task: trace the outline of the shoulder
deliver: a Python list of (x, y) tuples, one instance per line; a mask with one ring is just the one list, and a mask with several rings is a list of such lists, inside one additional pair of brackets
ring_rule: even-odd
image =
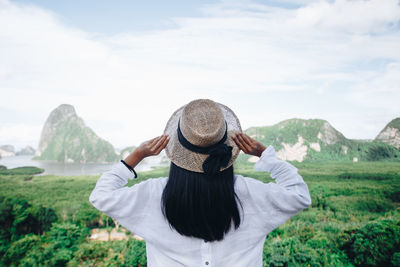
[(132, 186), (135, 187), (152, 187), (153, 189), (162, 188), (164, 187), (167, 181), (168, 177), (161, 177), (157, 178), (150, 178), (140, 182)]
[(241, 175), (237, 174), (234, 175), (235, 179), (235, 192), (244, 198), (247, 198), (251, 196), (251, 194), (257, 191), (262, 188), (265, 188), (266, 184), (256, 179), (248, 177), (245, 177)]
[(159, 192), (163, 192), (162, 191), (165, 186), (167, 179), (166, 177), (162, 177), (158, 178), (149, 178), (145, 180), (139, 182), (129, 187), (128, 187), (130, 192), (144, 196), (146, 195), (150, 198)]
[(133, 185), (129, 188), (130, 192), (137, 197), (142, 200), (151, 201), (158, 199), (161, 195), (165, 186), (167, 179), (166, 177), (161, 177), (159, 178), (149, 178), (145, 180), (139, 182)]

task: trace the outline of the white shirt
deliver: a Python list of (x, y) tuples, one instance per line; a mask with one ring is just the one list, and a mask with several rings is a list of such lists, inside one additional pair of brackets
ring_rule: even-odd
[(254, 166), (255, 170), (270, 172), (272, 177), (276, 182), (264, 183), (255, 179), (235, 174), (235, 191), (242, 203), (244, 212), (240, 211), (242, 218), (240, 227), (236, 230), (232, 227), (222, 241), (206, 242), (201, 239), (183, 236), (171, 229), (161, 211), (161, 196), (168, 177), (152, 178), (129, 187), (125, 186), (129, 180), (133, 178), (132, 172), (121, 162), (114, 164), (110, 170), (102, 174), (90, 196), (89, 200), (94, 207), (117, 220), (123, 226), (130, 231), (144, 238), (146, 242), (147, 263), (149, 267), (158, 267), (201, 266), (205, 267), (262, 266), (263, 245), (267, 234), (296, 214), (311, 205), (311, 199), (307, 185), (298, 173), (297, 168), (287, 162), (277, 159), (274, 148), (270, 145), (263, 153)]

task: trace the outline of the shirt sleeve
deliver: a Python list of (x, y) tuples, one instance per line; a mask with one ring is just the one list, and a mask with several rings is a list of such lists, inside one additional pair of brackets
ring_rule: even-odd
[(255, 196), (256, 201), (265, 217), (264, 219), (267, 227), (272, 229), (282, 224), (300, 211), (310, 206), (311, 204), (311, 198), (308, 187), (299, 173), (298, 175), (298, 169), (291, 164), (285, 161), (279, 160), (276, 156), (275, 150), (272, 146), (268, 146), (254, 166), (254, 170), (261, 171), (270, 172), (271, 176), (276, 182), (265, 183), (255, 180), (253, 188), (257, 196)]
[(109, 171), (104, 172), (98, 180), (95, 187), (89, 196), (89, 200), (95, 208), (120, 222), (125, 227), (131, 230), (130, 228), (138, 224), (146, 214), (146, 207), (150, 200), (152, 185), (156, 179), (149, 179), (129, 187), (124, 185), (128, 184), (128, 179), (132, 179), (133, 175), (131, 171), (121, 162), (117, 162)]

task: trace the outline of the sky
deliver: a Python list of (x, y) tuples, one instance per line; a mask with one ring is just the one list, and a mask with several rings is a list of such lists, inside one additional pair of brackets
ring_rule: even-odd
[(61, 104), (71, 104), (89, 127), (117, 148), (135, 145), (162, 134), (167, 121), (174, 111), (190, 101), (199, 98), (207, 98), (228, 106), (237, 114), (243, 129), (253, 126), (268, 126), (290, 118), (324, 119), (350, 139), (373, 139), (389, 121), (400, 116), (400, 6), (398, 0), (351, 0), (324, 1), (300, 0), (266, 1), (235, 0), (217, 1), (206, 0), (136, 1), (129, 0), (104, 1), (0, 0), (0, 145), (10, 144), (19, 149), (27, 145), (37, 148), (43, 126), (50, 112)]

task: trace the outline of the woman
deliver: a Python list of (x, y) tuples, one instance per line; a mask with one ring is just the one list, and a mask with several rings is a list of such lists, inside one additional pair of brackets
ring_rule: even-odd
[[(169, 119), (163, 135), (143, 143), (124, 160), (117, 163), (100, 177), (89, 199), (93, 206), (117, 220), (124, 227), (145, 239), (148, 266), (172, 267), (179, 266), (262, 266), (262, 254), (263, 246), (267, 234), (296, 214), (311, 205), (311, 199), (307, 185), (297, 171), (295, 167), (288, 163), (277, 159), (273, 146), (266, 146), (242, 133), (240, 123), (233, 111), (223, 105), (207, 99), (199, 99), (191, 102), (177, 110)], [(130, 187), (125, 186), (135, 173), (134, 168), (143, 158), (159, 154), (164, 148), (171, 161), (169, 177), (149, 179)], [(241, 150), (247, 154), (259, 157), (254, 167), (259, 171), (269, 172), (276, 183), (271, 182), (267, 184), (254, 179), (233, 174), (233, 163)]]

